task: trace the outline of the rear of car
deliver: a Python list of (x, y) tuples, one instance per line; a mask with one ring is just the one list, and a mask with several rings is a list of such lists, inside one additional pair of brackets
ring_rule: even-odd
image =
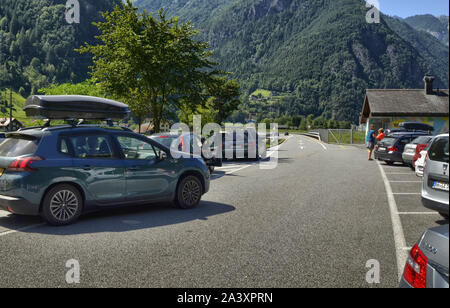
[(386, 137), (376, 145), (374, 153), (375, 159), (382, 161), (384, 161), (389, 164), (400, 163), (404, 163), (402, 155), (405, 149), (406, 145), (412, 142), (416, 137), (427, 135), (427, 133), (414, 133), (397, 133), (390, 135)]
[(240, 130), (228, 133), (222, 133), (222, 157), (226, 159), (258, 159), (265, 155), (265, 145), (262, 137), (254, 130), (245, 130), (239, 131)]
[(436, 137), (428, 150), (427, 157), (425, 161), (423, 182), (422, 187), (422, 202), (425, 207), (436, 211), (448, 219), (449, 211), (449, 135), (445, 134)]
[(414, 165), (416, 176), (421, 177), (423, 177), (423, 170), (425, 162), (425, 159), (427, 155), (428, 149), (425, 149), (419, 153), (417, 160), (414, 163)]
[[(33, 186), (33, 179), (37, 169), (35, 165), (45, 159), (36, 155), (37, 150), (42, 136), (31, 132), (27, 134), (14, 133), (8, 134), (4, 140), (0, 144), (0, 209), (6, 210), (13, 213), (28, 215), (34, 215), (38, 213), (39, 200), (36, 192), (39, 185)], [(28, 188), (30, 189), (23, 189), (23, 187)]]
[(449, 224), (427, 230), (416, 245), (412, 249), (409, 254), (402, 278), (400, 284), (400, 288), (449, 288)]
[(424, 149), (432, 138), (432, 136), (421, 136), (416, 138), (412, 141), (412, 142), (406, 145), (402, 154), (402, 158), (404, 163), (414, 168), (413, 163), (415, 155)]

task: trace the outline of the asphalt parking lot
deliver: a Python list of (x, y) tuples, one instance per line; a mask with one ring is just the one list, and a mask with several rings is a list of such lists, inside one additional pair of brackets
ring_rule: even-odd
[[(393, 223), (394, 235), (396, 243), (397, 257), (401, 265), (406, 262), (408, 252), (420, 238), (423, 233), (426, 229), (449, 223), (448, 219), (444, 219), (439, 213), (428, 209), (422, 205), (421, 196), (422, 178), (416, 176), (415, 172), (407, 166), (398, 164), (390, 166), (382, 162), (377, 162), (380, 168), (380, 172), (384, 173), (383, 181), (391, 188), (387, 188), (387, 194), (392, 197), (391, 208), (391, 215)], [(399, 275), (403, 271), (399, 266)]]
[[(422, 207), (420, 199), (420, 180), (409, 168), (368, 161), (365, 147), (332, 145), (324, 144), (304, 136), (292, 136), (271, 154), (278, 157), (276, 168), (264, 170), (256, 161), (228, 161), (213, 174), (210, 192), (205, 195), (200, 205), (193, 210), (181, 211), (164, 204), (147, 207), (135, 207), (107, 210), (83, 216), (76, 224), (59, 228), (46, 226), (39, 217), (21, 217), (0, 211), (0, 250), (5, 257), (0, 266), (0, 287), (25, 286), (54, 287), (67, 287), (65, 261), (75, 258), (81, 264), (81, 287), (350, 287), (397, 287), (399, 275), (403, 269), (408, 251), (427, 228), (447, 223), (440, 215)], [(381, 282), (374, 285), (366, 281), (366, 262), (372, 259), (378, 260), (381, 266)]]

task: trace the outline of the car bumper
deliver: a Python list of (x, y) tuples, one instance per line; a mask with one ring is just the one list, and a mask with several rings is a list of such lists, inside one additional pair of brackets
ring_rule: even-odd
[(423, 197), (422, 198), (422, 202), (423, 206), (429, 209), (436, 211), (440, 213), (449, 214), (449, 204), (446, 204), (436, 201)]
[(400, 283), (399, 288), (411, 289), (413, 288), (402, 276)]
[(2, 195), (0, 195), (0, 209), (2, 209), (10, 212), (14, 214), (25, 215), (29, 215), (34, 216), (39, 215), (39, 206), (33, 204), (22, 198)]
[(396, 162), (403, 162), (403, 159), (401, 154), (399, 153), (394, 153), (392, 154), (380, 152), (375, 152), (374, 154), (376, 159), (383, 161)]
[(415, 156), (414, 154), (404, 153), (402, 155), (403, 162), (407, 163), (405, 164), (409, 164), (412, 165), (413, 164), (414, 156)]

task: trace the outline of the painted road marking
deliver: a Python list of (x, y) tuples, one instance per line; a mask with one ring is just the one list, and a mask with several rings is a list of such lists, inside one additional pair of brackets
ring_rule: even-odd
[(392, 183), (423, 183), (423, 181), (389, 181)]
[(45, 225), (45, 223), (40, 223), (42, 224), (37, 224), (31, 225), (21, 228), (0, 233), (0, 237), (1, 237), (12, 234), (19, 232), (24, 231), (41, 226)]
[(390, 212), (391, 219), (393, 230), (396, 253), (396, 257), (398, 276), (399, 282), (403, 274), (403, 268), (406, 263), (408, 255), (405, 249), (406, 245), (406, 241), (398, 209), (391, 186), (387, 177), (384, 170), (378, 160), (377, 161), (384, 183), (387, 195)]
[(421, 195), (421, 193), (393, 193), (393, 195)]
[(399, 215), (441, 215), (437, 212), (398, 212)]

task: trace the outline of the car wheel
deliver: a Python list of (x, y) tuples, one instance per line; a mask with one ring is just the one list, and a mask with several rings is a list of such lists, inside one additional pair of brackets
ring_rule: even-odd
[(442, 217), (448, 220), (449, 218), (449, 214), (441, 213), (439, 213)]
[(71, 224), (77, 220), (81, 214), (83, 206), (83, 199), (79, 191), (71, 185), (66, 184), (62, 184), (54, 187), (47, 193), (43, 201), (41, 215), (45, 221), (51, 225), (58, 226), (68, 225)]
[(200, 202), (203, 190), (202, 185), (199, 179), (195, 176), (185, 176), (181, 181), (178, 186), (177, 192), (176, 205), (180, 208), (185, 209), (189, 209), (193, 208), (199, 204)]
[(390, 161), (385, 161), (386, 164), (390, 166), (394, 165), (394, 163)]
[(209, 170), (211, 174), (214, 172), (215, 168), (215, 166), (208, 166)]

